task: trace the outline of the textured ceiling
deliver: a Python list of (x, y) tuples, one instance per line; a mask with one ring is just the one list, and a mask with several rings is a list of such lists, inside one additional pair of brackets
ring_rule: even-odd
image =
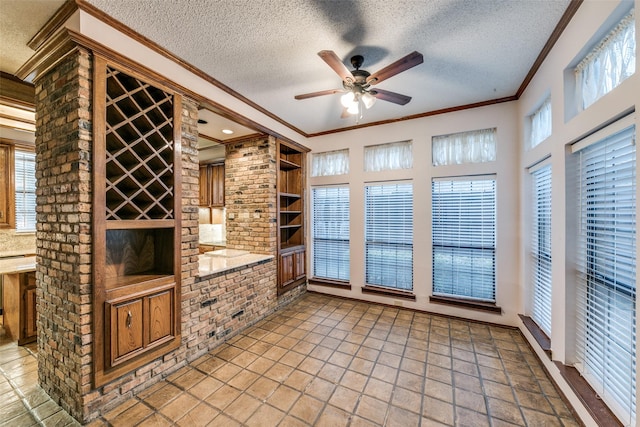
[(293, 99), (296, 94), (341, 88), (341, 80), (317, 54), (320, 50), (333, 50), (351, 70), (349, 59), (354, 54), (364, 55), (363, 69), (374, 72), (413, 51), (424, 54), (424, 63), (380, 83), (378, 88), (413, 96), (409, 104), (401, 106), (379, 100), (364, 116), (360, 123), (398, 119), (407, 116), (515, 95), (568, 5), (570, 0), (352, 0), (173, 0), (86, 0), (91, 4), (219, 81), (291, 125), (309, 134), (355, 125), (355, 118), (340, 119), (339, 94), (300, 100)]

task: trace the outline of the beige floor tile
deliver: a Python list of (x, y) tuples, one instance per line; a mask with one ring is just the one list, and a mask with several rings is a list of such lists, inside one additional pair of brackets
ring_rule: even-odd
[(375, 378), (370, 378), (366, 385), (364, 390), (364, 394), (377, 398), (386, 402), (390, 401), (392, 395), (393, 389), (393, 385), (391, 384)]
[(349, 413), (352, 413), (356, 406), (360, 398), (360, 393), (356, 392), (351, 389), (347, 388), (343, 386), (337, 386), (333, 394), (329, 400), (328, 403), (335, 407), (345, 411)]
[(204, 402), (200, 402), (177, 421), (176, 425), (183, 427), (188, 427), (205, 426), (215, 418), (219, 413), (221, 412)]
[(283, 419), (286, 414), (282, 411), (267, 404), (262, 404), (245, 423), (249, 427), (276, 426)]
[(266, 402), (282, 411), (287, 412), (301, 395), (301, 392), (281, 384), (268, 398)]
[(313, 424), (317, 418), (325, 403), (319, 400), (307, 395), (303, 395), (300, 399), (298, 399), (292, 408), (289, 412), (292, 415), (309, 424)]
[(383, 424), (386, 418), (387, 408), (388, 410), (388, 404), (384, 401), (379, 400), (369, 396), (363, 396), (360, 400), (358, 406), (356, 410), (356, 414), (368, 420), (381, 425)]
[(460, 406), (456, 406), (455, 413), (456, 420), (454, 425), (461, 427), (489, 427), (490, 423), (489, 419), (486, 414), (481, 413), (470, 410)]
[(516, 404), (497, 399), (489, 398), (488, 401), (490, 414), (494, 418), (500, 419), (517, 425), (524, 425), (524, 420), (522, 419), (522, 415), (520, 409)]
[(214, 392), (221, 387), (224, 383), (212, 377), (205, 377), (203, 380), (193, 385), (193, 387), (189, 388), (188, 392), (197, 398), (203, 400)]
[(247, 394), (242, 394), (224, 409), (224, 413), (239, 421), (243, 423), (252, 415), (261, 404), (261, 401)]
[(223, 385), (206, 399), (206, 402), (218, 409), (222, 411), (223, 410), (240, 395), (240, 392), (234, 388), (227, 385)]
[(448, 425), (453, 425), (455, 419), (454, 412), (454, 405), (449, 401), (443, 401), (433, 397), (427, 396), (423, 397), (422, 413), (423, 417)]
[(284, 384), (296, 390), (300, 391), (304, 391), (309, 383), (313, 380), (313, 376), (305, 372), (297, 370), (290, 374), (288, 378), (285, 380)]
[(419, 427), (421, 417), (417, 413), (409, 411), (405, 409), (394, 406), (389, 407), (389, 412), (385, 427)]
[(279, 383), (271, 379), (264, 377), (258, 379), (246, 389), (246, 392), (255, 397), (261, 400), (265, 400), (272, 395), (275, 390), (279, 387)]
[(177, 397), (169, 403), (161, 408), (160, 412), (170, 420), (172, 421), (176, 421), (182, 417), (199, 403), (198, 399), (187, 393), (183, 393)]
[(348, 426), (350, 420), (349, 417), (350, 414), (338, 408), (336, 408), (328, 404), (321, 413), (319, 418), (314, 425), (316, 427), (344, 427)]

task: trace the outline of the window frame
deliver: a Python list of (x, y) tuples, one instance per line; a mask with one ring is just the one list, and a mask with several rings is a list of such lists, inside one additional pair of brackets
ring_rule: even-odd
[[(431, 243), (432, 251), (432, 300), (450, 300), (465, 301), (474, 304), (481, 304), (495, 306), (497, 301), (496, 295), (497, 289), (496, 253), (497, 249), (497, 174), (487, 174), (485, 175), (442, 177), (432, 177), (432, 196), (431, 200), (432, 206), (432, 239)], [(446, 219), (434, 211), (440, 207), (436, 202), (435, 182), (449, 183), (453, 186), (455, 182), (471, 183), (478, 181), (488, 181), (493, 183), (492, 231), (493, 247), (484, 247), (484, 244), (471, 247), (461, 247), (461, 245), (453, 245), (435, 244), (438, 237), (436, 229), (441, 223), (440, 218)], [(468, 295), (473, 293), (473, 283), (470, 287), (471, 291), (466, 293), (460, 292), (446, 292), (442, 289), (436, 289), (439, 285), (436, 275), (440, 271), (436, 267), (437, 248), (450, 249), (452, 258), (459, 252), (458, 257), (467, 255), (472, 251), (480, 250), (481, 253), (488, 250), (491, 255), (492, 268), (490, 272), (491, 280), (491, 297)], [(471, 267), (468, 271), (461, 270), (462, 274), (471, 275), (475, 268)], [(452, 259), (452, 269), (458, 269)], [(451, 289), (455, 286), (452, 280)], [(446, 234), (440, 237), (444, 240)], [(457, 198), (462, 201), (461, 195)], [(482, 212), (484, 215), (484, 207)]]
[[(415, 186), (413, 181), (401, 180), (399, 181), (371, 182), (365, 183), (364, 188), (364, 264), (365, 287), (407, 294), (414, 294), (414, 242)], [(409, 229), (404, 221), (410, 221), (410, 234), (411, 243), (373, 240), (371, 234), (375, 233), (375, 229), (385, 223), (370, 223), (372, 218), (380, 219), (380, 215), (374, 216), (369, 210), (370, 203), (369, 188), (391, 187), (392, 186), (410, 186), (411, 191), (410, 204), (410, 219), (408, 216), (399, 227), (405, 232)], [(378, 268), (381, 276), (385, 262), (372, 262), (371, 254), (376, 246), (383, 250), (395, 248), (396, 254), (392, 263), (388, 262), (386, 264), (396, 267), (394, 275), (396, 279), (406, 280), (405, 276), (410, 278), (410, 287), (395, 284), (381, 283), (388, 279), (389, 269), (386, 270), (387, 278), (380, 276), (380, 280), (373, 281), (371, 274), (375, 275)], [(410, 249), (411, 259), (409, 264), (404, 266), (405, 272), (398, 270), (398, 254), (402, 255), (403, 250)], [(390, 261), (391, 257), (380, 255), (380, 259)], [(387, 238), (392, 234), (387, 229)], [(393, 220), (390, 215), (387, 220)], [(407, 235), (402, 236), (405, 240)], [(370, 227), (374, 227), (373, 231)]]
[[(13, 190), (12, 192), (14, 200), (13, 209), (13, 227), (17, 233), (35, 233), (37, 221), (35, 210), (37, 203), (37, 197), (36, 192), (37, 184), (35, 175), (36, 171), (36, 163), (35, 152), (33, 148), (20, 145), (15, 145), (13, 152), (12, 176), (13, 178)], [(17, 202), (19, 187), (17, 172), (16, 158), (19, 153), (23, 153), (30, 156), (33, 156), (33, 169), (34, 173), (33, 182), (33, 191), (24, 190), (20, 193), (23, 197), (28, 194), (33, 194), (33, 205), (34, 209), (33, 224), (33, 228), (20, 228), (18, 223), (24, 220), (18, 213), (18, 202)]]
[[(312, 257), (311, 262), (312, 276), (312, 280), (332, 283), (347, 286), (350, 282), (351, 267), (350, 250), (351, 245), (350, 234), (350, 188), (348, 184), (337, 184), (335, 185), (319, 185), (311, 187), (311, 237)], [(346, 239), (341, 239), (342, 243), (346, 242), (347, 248), (347, 277), (329, 277), (316, 275), (316, 257), (317, 253), (316, 242), (318, 239), (316, 235), (316, 203), (315, 190), (329, 189), (346, 190), (347, 203), (346, 204), (346, 218), (348, 230), (346, 234)], [(328, 241), (334, 241), (337, 239), (324, 239)], [(337, 262), (344, 261), (339, 259)], [(342, 207), (345, 208), (344, 204)]]

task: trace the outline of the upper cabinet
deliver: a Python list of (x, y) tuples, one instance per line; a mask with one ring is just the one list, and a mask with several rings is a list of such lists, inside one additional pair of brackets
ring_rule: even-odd
[(199, 205), (203, 207), (224, 207), (225, 201), (224, 193), (225, 189), (224, 180), (225, 182), (225, 170), (224, 163), (214, 164), (200, 165), (199, 174), (199, 184), (200, 188), (199, 199)]
[(178, 347), (180, 343), (181, 199), (181, 162), (180, 157), (182, 102), (181, 96), (133, 71), (124, 69), (96, 55), (94, 74), (95, 93), (94, 116), (94, 202), (93, 243), (95, 385), (101, 385)]
[(278, 294), (282, 294), (306, 281), (305, 242), (304, 235), (305, 222), (304, 201), (305, 175), (305, 152), (301, 147), (278, 140), (277, 147), (277, 163), (278, 175), (277, 179), (278, 197)]

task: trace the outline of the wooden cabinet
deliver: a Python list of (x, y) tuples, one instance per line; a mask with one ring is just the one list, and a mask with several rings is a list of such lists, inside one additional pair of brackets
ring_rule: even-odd
[(156, 82), (149, 82), (145, 76), (111, 63), (97, 54), (94, 63), (95, 102), (94, 111), (93, 271), (94, 287), (94, 386), (100, 386), (180, 346), (181, 201), (182, 197), (180, 152), (182, 104), (180, 95)]
[(305, 228), (304, 201), (305, 175), (305, 148), (278, 140), (277, 147), (278, 156), (277, 160), (278, 178), (277, 176), (278, 198), (278, 294), (282, 294), (306, 281), (305, 244), (304, 232)]
[(225, 178), (225, 171), (224, 164), (211, 164), (207, 165), (200, 165), (199, 172), (199, 184), (200, 188), (199, 199), (199, 205), (205, 207), (223, 207), (225, 202), (224, 192), (225, 188), (224, 184)]
[(35, 271), (34, 272), (20, 273), (7, 274), (3, 276), (4, 306), (3, 317), (3, 321), (6, 331), (11, 339), (17, 340), (19, 345), (21, 345), (35, 341), (37, 338), (37, 323)]
[(1, 144), (0, 142), (0, 228), (9, 228), (13, 226), (13, 208), (14, 192), (12, 183), (13, 177), (12, 167), (13, 163), (13, 148), (11, 145)]

